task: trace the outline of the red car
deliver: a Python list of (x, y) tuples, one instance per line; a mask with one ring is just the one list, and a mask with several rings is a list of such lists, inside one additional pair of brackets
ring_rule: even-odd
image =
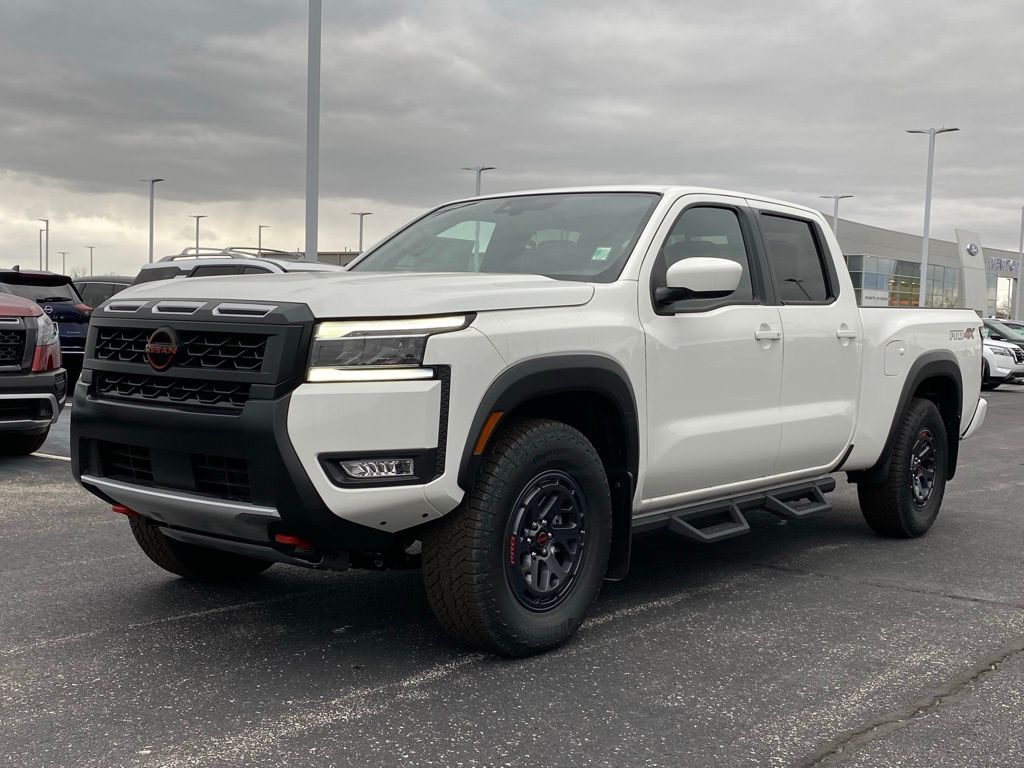
[(37, 451), (46, 439), (51, 425), (55, 422), (66, 401), (67, 375), (61, 364), (61, 355), (57, 326), (36, 303), (11, 294), (0, 292), (0, 455), (23, 455)]

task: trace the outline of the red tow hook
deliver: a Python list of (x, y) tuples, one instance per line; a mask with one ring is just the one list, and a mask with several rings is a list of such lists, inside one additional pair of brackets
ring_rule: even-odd
[(273, 538), (276, 543), (285, 546), (290, 546), (300, 550), (305, 550), (309, 551), (313, 550), (313, 546), (311, 542), (295, 536), (281, 533), (275, 533)]
[(128, 517), (137, 517), (140, 515), (135, 511), (126, 506), (119, 504), (114, 504), (111, 508), (113, 512), (124, 515)]

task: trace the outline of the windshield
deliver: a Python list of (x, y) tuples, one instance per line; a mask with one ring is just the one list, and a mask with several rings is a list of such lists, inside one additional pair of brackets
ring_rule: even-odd
[(998, 334), (1009, 340), (1016, 342), (1024, 342), (1024, 334), (1000, 322), (990, 320), (986, 325)]
[(412, 272), (470, 272), (536, 274), (555, 278), (596, 282), (614, 282), (660, 197), (651, 193), (573, 193), (510, 197), (451, 204), (420, 219), (378, 247), (351, 268), (355, 271)]
[(80, 302), (79, 298), (72, 287), (68, 284), (46, 285), (19, 283), (5, 283), (4, 286), (8, 292), (36, 302)]

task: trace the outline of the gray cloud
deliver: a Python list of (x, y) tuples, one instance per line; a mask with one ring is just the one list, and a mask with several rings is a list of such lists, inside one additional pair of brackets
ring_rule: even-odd
[[(486, 180), (488, 190), (606, 182), (672, 181), (736, 188), (819, 205), (818, 193), (855, 193), (842, 210), (850, 218), (913, 231), (920, 226), (927, 141), (904, 133), (905, 128), (955, 123), (963, 132), (938, 139), (933, 233), (951, 238), (954, 225), (980, 230), (989, 246), (1014, 247), (1022, 202), (1023, 78), (1018, 46), (1024, 6), (1012, 0), (981, 0), (959, 5), (899, 0), (678, 2), (660, 1), (433, 0), (429, 3), (327, 0), (324, 8), (322, 186), (324, 197), (364, 199), (405, 211), (464, 194), (472, 185), (460, 166), (485, 161), (500, 168)], [(113, 193), (139, 193), (135, 179), (155, 173), (169, 178), (160, 194), (183, 203), (232, 204), (240, 217), (248, 203), (301, 198), (304, 172), (305, 8), (304, 0), (135, 2), (109, 0), (35, 1), (0, 5), (0, 168), (51, 188), (95, 195), (98, 207)], [(0, 184), (0, 206), (17, 204)]]

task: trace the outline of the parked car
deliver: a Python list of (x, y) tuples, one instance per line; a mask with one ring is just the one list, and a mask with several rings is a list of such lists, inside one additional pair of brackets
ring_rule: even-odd
[(1019, 347), (1024, 348), (1024, 334), (1015, 330), (1002, 321), (994, 318), (984, 318), (982, 321), (983, 325), (982, 334), (984, 338), (996, 341), (1001, 341), (1009, 343)]
[(104, 275), (77, 278), (73, 281), (76, 288), (85, 304), (95, 308), (133, 283), (134, 278), (125, 276)]
[(984, 352), (982, 379), (982, 389), (993, 390), (1005, 382), (1011, 382), (1024, 376), (1024, 349), (1012, 343), (990, 339), (985, 339), (983, 344)]
[(84, 353), (87, 330), (93, 309), (85, 303), (74, 286), (72, 278), (47, 271), (21, 270), (16, 267), (14, 269), (0, 270), (0, 291), (31, 300), (40, 306), (49, 318), (58, 325), (62, 357), (66, 363), (79, 367)]
[(261, 274), (278, 274), (294, 272), (329, 272), (344, 271), (343, 267), (299, 260), (296, 255), (285, 252), (239, 248), (204, 251), (197, 254), (193, 247), (178, 254), (165, 257), (156, 262), (144, 265), (134, 280), (133, 284), (173, 278)]
[(855, 483), (867, 525), (883, 536), (916, 537), (932, 527), (956, 468), (959, 445), (983, 424), (981, 322), (973, 311), (952, 309), (860, 308), (836, 238), (824, 216), (810, 208), (736, 193), (682, 187), (610, 187), (498, 195), (441, 205), (373, 248), (345, 272), (275, 278), (176, 280), (132, 286), (99, 310), (91, 326), (84, 377), (76, 388), (72, 424), (73, 472), (82, 485), (128, 518), (136, 541), (151, 560), (172, 573), (198, 580), (252, 577), (276, 562), (328, 569), (422, 566), (426, 594), (439, 620), (455, 638), (509, 656), (530, 654), (560, 644), (578, 628), (605, 579), (622, 579), (628, 570), (633, 533), (663, 529), (705, 544), (750, 531), (745, 514), (758, 508), (788, 519), (828, 509), (838, 470)]
[(1019, 334), (1024, 335), (1024, 322), (1004, 319), (999, 319), (999, 322)]
[(0, 292), (0, 455), (29, 454), (39, 449), (46, 439), (51, 425), (58, 417), (66, 401), (67, 381), (66, 373), (61, 367), (61, 356), (56, 326), (35, 302), (4, 292)]

